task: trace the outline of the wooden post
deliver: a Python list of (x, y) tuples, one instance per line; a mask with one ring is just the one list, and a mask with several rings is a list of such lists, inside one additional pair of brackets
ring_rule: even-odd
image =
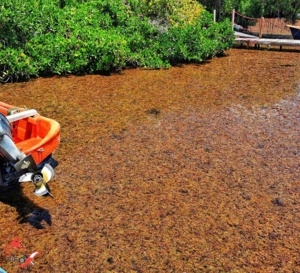
[(233, 9), (232, 12), (232, 30), (234, 30), (234, 26), (235, 16), (235, 9)]
[(262, 17), (260, 18), (259, 31), (259, 38), (262, 38), (262, 31), (263, 25), (264, 17)]
[(215, 8), (213, 12), (214, 18), (214, 22), (216, 22), (216, 10)]

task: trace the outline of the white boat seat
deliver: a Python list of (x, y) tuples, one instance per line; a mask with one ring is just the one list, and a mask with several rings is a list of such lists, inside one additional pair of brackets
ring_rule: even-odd
[(6, 116), (7, 119), (10, 123), (16, 121), (27, 118), (33, 116), (37, 115), (37, 111), (34, 109), (29, 109), (31, 110), (27, 110), (13, 114)]

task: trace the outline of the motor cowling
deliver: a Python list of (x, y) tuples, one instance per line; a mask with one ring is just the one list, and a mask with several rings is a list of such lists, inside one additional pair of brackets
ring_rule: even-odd
[(16, 146), (12, 139), (12, 129), (9, 122), (5, 116), (1, 113), (0, 114), (0, 152), (3, 158), (10, 162), (15, 163), (19, 161), (25, 157), (25, 154), (20, 151)]
[(0, 114), (0, 134), (1, 136), (5, 134), (9, 135), (10, 138), (12, 135), (12, 130), (9, 122), (5, 116), (1, 113)]

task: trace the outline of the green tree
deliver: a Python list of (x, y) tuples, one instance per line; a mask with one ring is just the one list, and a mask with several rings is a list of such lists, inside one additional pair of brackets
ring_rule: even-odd
[(300, 0), (219, 0), (215, 1), (211, 0), (198, 0), (207, 10), (211, 12), (215, 9), (217, 10), (218, 18), (219, 20), (223, 20), (224, 18), (228, 18), (232, 9), (234, 9), (248, 16), (257, 18), (262, 16), (270, 18), (279, 17), (285, 18), (286, 20), (294, 22), (296, 21), (298, 13), (300, 13)]
[(226, 6), (226, 0), (218, 0), (214, 1), (210, 0), (201, 0), (197, 2), (199, 2), (210, 12), (214, 12), (212, 11), (216, 10), (217, 16), (217, 20), (223, 20), (223, 19), (226, 15), (225, 4)]
[(247, 9), (246, 12), (248, 12), (250, 16), (260, 17), (261, 16), (272, 18), (277, 17), (282, 17), (289, 21), (295, 22), (297, 18), (297, 15), (300, 11), (300, 0), (263, 0), (265, 1), (254, 0), (251, 4)]

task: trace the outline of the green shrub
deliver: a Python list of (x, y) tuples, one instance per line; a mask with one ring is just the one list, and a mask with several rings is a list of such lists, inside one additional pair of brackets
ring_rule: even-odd
[(200, 62), (204, 59), (214, 57), (230, 47), (233, 42), (232, 30), (229, 22), (214, 23), (211, 14), (203, 10), (202, 6), (191, 0), (146, 0), (97, 0), (93, 1), (75, 0), (39, 1), (33, 0), (5, 0), (5, 4), (0, 4), (0, 24), (1, 28), (0, 37), (0, 81), (26, 80), (33, 76), (70, 73), (75, 74), (96, 73), (118, 69), (128, 65), (136, 67), (161, 68), (179, 62)]
[(0, 76), (0, 81), (5, 83), (10, 82), (21, 80), (28, 80), (30, 76), (38, 76), (37, 71), (32, 62), (30, 57), (25, 54), (21, 48), (14, 49), (10, 48), (6, 48), (4, 49), (0, 49), (0, 68), (2, 72)]
[(187, 23), (192, 23), (196, 21), (204, 10), (203, 6), (195, 0), (128, 0), (134, 8), (139, 11), (146, 16), (153, 17), (165, 20), (167, 22), (177, 26)]

